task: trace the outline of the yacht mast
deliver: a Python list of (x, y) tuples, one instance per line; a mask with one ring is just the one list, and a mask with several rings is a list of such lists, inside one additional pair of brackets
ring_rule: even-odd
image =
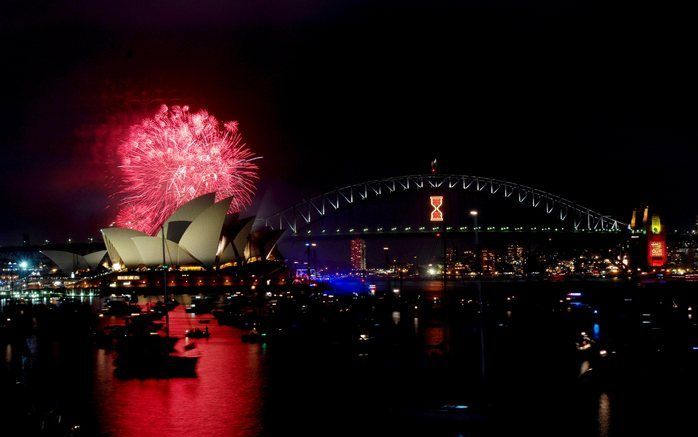
[(162, 262), (163, 272), (164, 290), (165, 316), (166, 320), (165, 331), (167, 337), (169, 337), (170, 332), (169, 321), (169, 314), (168, 307), (169, 303), (168, 299), (167, 278), (167, 272), (168, 266), (166, 262), (165, 233), (164, 224), (161, 225), (162, 241)]

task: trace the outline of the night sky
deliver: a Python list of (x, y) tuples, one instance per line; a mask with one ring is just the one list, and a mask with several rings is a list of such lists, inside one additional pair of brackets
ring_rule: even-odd
[(207, 109), (221, 119), (238, 121), (249, 146), (264, 157), (256, 206), (267, 212), (334, 187), (371, 178), (428, 172), (430, 158), (439, 155), (442, 171), (497, 177), (539, 187), (627, 221), (632, 208), (649, 204), (666, 217), (670, 226), (688, 228), (698, 213), (695, 190), (698, 157), (696, 48), (694, 16), (674, 8), (628, 3), (554, 1), (525, 4), (517, 1), (248, 1), (10, 1), (0, 6), (1, 73), (0, 168), (0, 244), (17, 244), (27, 232), (34, 241), (87, 238), (112, 221), (116, 212), (109, 206), (114, 164), (113, 151), (130, 124), (155, 111), (163, 102)]

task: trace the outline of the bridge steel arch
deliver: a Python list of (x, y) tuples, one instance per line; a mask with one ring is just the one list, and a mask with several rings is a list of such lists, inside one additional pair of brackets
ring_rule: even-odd
[(350, 185), (304, 200), (264, 218), (257, 218), (258, 224), (277, 230), (289, 230), (296, 234), (299, 228), (308, 225), (332, 212), (368, 199), (381, 197), (396, 192), (435, 188), (480, 192), (484, 192), (492, 196), (501, 195), (505, 198), (535, 208), (543, 209), (546, 214), (556, 214), (561, 221), (571, 220), (575, 231), (605, 231), (616, 232), (626, 228), (627, 224), (556, 195), (525, 185), (493, 178), (463, 175), (426, 174), (401, 176), (375, 180)]

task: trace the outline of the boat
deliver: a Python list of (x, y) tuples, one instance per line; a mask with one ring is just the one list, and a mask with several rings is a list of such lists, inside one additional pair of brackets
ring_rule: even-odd
[(129, 335), (120, 342), (117, 348), (118, 355), (114, 362), (116, 367), (115, 374), (119, 377), (125, 378), (136, 377), (142, 378), (151, 377), (167, 378), (172, 377), (196, 377), (196, 366), (198, 362), (199, 356), (179, 354), (174, 351), (174, 346), (179, 339), (174, 337), (164, 337), (156, 334), (152, 335)]
[(130, 296), (111, 296), (106, 299), (101, 312), (105, 315), (112, 316), (126, 316), (132, 314), (137, 314), (141, 312), (141, 308), (136, 304), (130, 302)]
[(187, 313), (200, 315), (210, 313), (214, 310), (217, 303), (217, 298), (209, 296), (194, 296), (191, 304), (187, 306), (185, 310)]
[(241, 336), (241, 340), (246, 343), (260, 343), (265, 341), (266, 333), (260, 333), (257, 329), (253, 327), (248, 333)]
[[(182, 377), (195, 377), (199, 356), (175, 352), (175, 346), (179, 338), (170, 336), (169, 310), (164, 312), (165, 320), (165, 330), (164, 335), (153, 329), (153, 325), (149, 323), (133, 323), (129, 328), (127, 335), (121, 340), (117, 346), (118, 355), (114, 362), (116, 368), (115, 373), (118, 377), (127, 378), (135, 377), (140, 378), (154, 377), (159, 378)], [(171, 302), (168, 295), (167, 282), (167, 266), (165, 258), (165, 235), (164, 228), (162, 233), (163, 257), (163, 267), (164, 301), (169, 306)]]
[(188, 338), (209, 338), (210, 336), (210, 332), (207, 326), (204, 330), (199, 329), (201, 328), (196, 328), (192, 330), (187, 330), (184, 335)]
[(179, 305), (175, 300), (171, 299), (167, 303), (160, 301), (156, 302), (151, 308), (150, 311), (160, 316), (164, 316), (166, 312), (172, 311), (175, 307)]

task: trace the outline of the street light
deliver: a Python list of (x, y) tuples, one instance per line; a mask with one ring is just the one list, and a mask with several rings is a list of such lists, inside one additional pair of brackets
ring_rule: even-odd
[[(20, 283), (22, 280), (22, 271), (26, 272), (29, 266), (29, 263), (25, 260), (23, 260), (18, 263), (17, 264), (18, 270), (16, 276), (17, 279)], [(15, 276), (13, 272), (9, 272), (11, 273), (10, 286), (10, 293), (14, 293), (14, 287), (15, 283), (14, 280)]]
[(307, 262), (307, 277), (309, 281), (311, 277), (311, 247), (316, 248), (317, 247), (317, 243), (313, 243), (307, 242), (305, 244), (306, 248)]
[[(482, 292), (481, 277), (478, 275), (476, 282), (477, 291), (480, 316), (480, 326), (481, 366), (481, 376), (485, 381), (486, 375), (485, 347), (484, 324), (484, 305)], [(481, 256), (479, 246), (479, 232), (477, 219), (479, 214), (477, 210), (471, 210), (469, 215), (473, 218), (474, 238), (476, 259), (476, 263), (481, 266)], [(480, 275), (483, 273), (480, 270)]]
[(478, 239), (479, 239), (478, 230), (478, 220), (477, 222), (479, 212), (476, 210), (471, 210), (469, 213), (470, 215), (473, 219), (473, 228), (475, 232), (475, 241), (476, 249), (479, 244)]

